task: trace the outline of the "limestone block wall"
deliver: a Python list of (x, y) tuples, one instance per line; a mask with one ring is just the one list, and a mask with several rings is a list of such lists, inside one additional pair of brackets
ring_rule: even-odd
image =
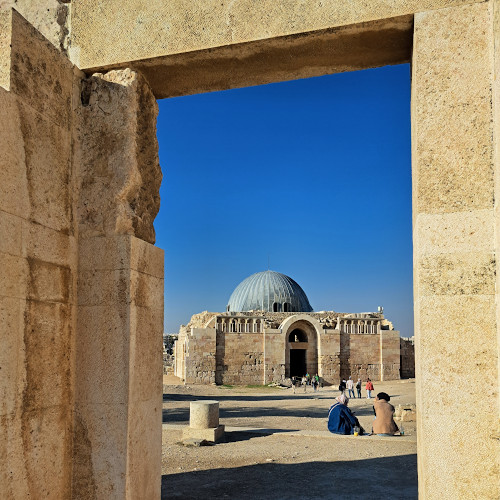
[(279, 329), (266, 329), (263, 335), (264, 339), (264, 374), (263, 381), (258, 383), (268, 384), (273, 382), (278, 383), (282, 382), (285, 377), (285, 336)]
[(8, 11), (0, 16), (1, 35), (0, 58), (5, 64), (0, 64), (0, 108), (2, 115), (0, 123), (0, 313), (0, 490), (4, 498), (70, 498), (72, 464), (74, 352), (76, 325), (77, 244), (75, 227), (76, 175), (72, 162), (73, 90), (74, 69), (71, 63), (15, 12)]
[(185, 367), (185, 383), (197, 383), (204, 384), (215, 383), (216, 367), (216, 332), (214, 328), (192, 328), (190, 333), (186, 334), (186, 351), (184, 359)]
[(414, 344), (411, 340), (400, 338), (400, 374), (401, 378), (415, 378), (415, 355)]
[(323, 379), (323, 383), (327, 385), (338, 385), (340, 377), (340, 332), (337, 330), (324, 330), (320, 335), (319, 343), (318, 362), (318, 368), (320, 377)]
[[(377, 334), (349, 334), (350, 352), (349, 359), (346, 365), (341, 367), (342, 378), (350, 376), (354, 379), (359, 378), (365, 381), (368, 377), (374, 380), (380, 380), (381, 374), (380, 351), (380, 336)], [(399, 378), (399, 372), (395, 378)]]
[(224, 369), (222, 377), (222, 383), (242, 385), (251, 384), (263, 384), (264, 378), (264, 356), (263, 333), (225, 333), (225, 340)]
[(400, 378), (400, 332), (395, 330), (386, 330), (382, 329), (380, 332), (380, 348), (379, 346), (381, 367), (380, 370), (380, 380), (396, 380)]

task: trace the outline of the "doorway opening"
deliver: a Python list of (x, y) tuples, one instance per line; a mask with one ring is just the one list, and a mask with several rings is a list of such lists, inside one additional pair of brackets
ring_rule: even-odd
[(307, 349), (294, 349), (290, 351), (290, 378), (296, 377), (300, 377), (304, 376), (307, 372), (306, 355)]

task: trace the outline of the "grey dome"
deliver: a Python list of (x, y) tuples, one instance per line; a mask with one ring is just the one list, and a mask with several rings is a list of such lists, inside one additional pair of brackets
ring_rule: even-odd
[(266, 271), (255, 273), (244, 280), (236, 287), (229, 300), (227, 310), (231, 312), (240, 312), (254, 310), (261, 310), (271, 312), (311, 312), (312, 308), (305, 293), (299, 285), (291, 278), (283, 274), (273, 271)]

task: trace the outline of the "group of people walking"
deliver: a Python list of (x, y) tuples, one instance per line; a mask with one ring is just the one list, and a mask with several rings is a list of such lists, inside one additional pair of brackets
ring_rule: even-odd
[[(350, 375), (348, 380), (342, 379), (339, 384), (339, 389), (340, 393), (345, 395), (345, 392), (347, 389), (349, 398), (356, 398), (354, 392), (354, 388), (356, 388), (358, 398), (362, 397), (361, 391), (362, 385), (361, 379), (359, 377), (355, 385)], [(373, 382), (368, 378), (365, 385), (365, 389), (367, 393), (367, 399), (371, 399), (371, 393), (374, 389)]]
[(307, 374), (302, 377), (303, 378), (297, 377), (293, 377), (292, 382), (293, 392), (295, 393), (297, 387), (302, 386), (305, 393), (308, 385), (312, 386), (313, 390), (315, 391), (319, 390), (320, 386), (322, 386), (321, 380), (318, 374), (315, 374), (312, 378), (308, 372)]

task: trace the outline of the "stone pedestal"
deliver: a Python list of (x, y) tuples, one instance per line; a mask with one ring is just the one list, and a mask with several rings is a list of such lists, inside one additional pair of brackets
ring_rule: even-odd
[(224, 426), (219, 424), (219, 401), (194, 401), (190, 403), (190, 426), (184, 429), (183, 434), (184, 439), (194, 438), (197, 439), (202, 439), (207, 441), (216, 442), (220, 440), (224, 434)]
[(190, 427), (196, 429), (216, 428), (219, 424), (219, 401), (194, 401), (190, 403)]

